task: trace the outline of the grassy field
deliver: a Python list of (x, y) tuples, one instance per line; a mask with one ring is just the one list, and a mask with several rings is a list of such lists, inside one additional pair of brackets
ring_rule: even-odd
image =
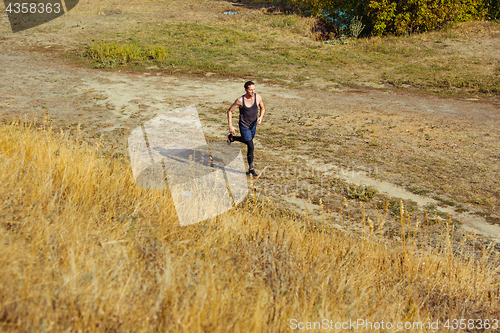
[[(471, 22), (449, 27), (445, 30), (418, 35), (395, 37), (349, 39), (347, 44), (335, 45), (323, 44), (315, 30), (315, 19), (284, 14), (275, 6), (252, 3), (230, 3), (199, 0), (182, 6), (151, 1), (147, 7), (117, 2), (102, 4), (99, 11), (104, 14), (122, 13), (118, 15), (109, 15), (108, 29), (95, 30), (88, 24), (85, 30), (91, 30), (80, 35), (78, 50), (83, 62), (94, 67), (185, 74), (194, 74), (198, 76), (234, 77), (300, 88), (309, 87), (323, 90), (325, 93), (346, 87), (354, 88), (367, 87), (378, 88), (397, 87), (398, 89), (463, 99), (487, 99), (497, 101), (500, 90), (500, 22)], [(361, 120), (359, 114), (341, 115), (341, 122), (319, 108), (313, 111), (302, 110), (301, 119), (281, 115), (277, 121), (286, 121), (288, 126), (301, 133), (299, 137), (282, 138), (283, 131), (265, 131), (264, 142), (269, 146), (283, 146), (289, 148), (301, 148), (311, 144), (322, 146), (321, 157), (341, 162), (347, 159), (355, 159), (357, 164), (370, 165), (385, 165), (383, 172), (391, 175), (391, 180), (414, 191), (433, 190), (438, 195), (448, 195), (458, 202), (486, 207), (488, 221), (498, 224), (498, 191), (491, 188), (490, 183), (496, 183), (497, 163), (489, 163), (497, 157), (497, 150), (482, 145), (483, 137), (490, 135), (485, 127), (473, 140), (463, 124), (451, 124), (452, 119), (440, 119), (438, 123), (421, 118), (409, 120), (407, 116), (394, 113), (387, 115), (367, 115)], [(463, 177), (470, 179), (480, 178), (489, 184), (472, 186), (441, 181), (445, 179), (456, 179), (461, 183)], [(482, 156), (464, 147), (477, 144)], [(460, 147), (443, 153), (443, 144)], [(222, 15), (225, 10), (239, 11), (237, 15)], [(115, 25), (111, 18), (123, 16)], [(397, 155), (391, 147), (401, 146)], [(369, 141), (368, 150), (364, 141)]]
[[(113, 68), (125, 66), (129, 69), (138, 70), (148, 69), (172, 73), (215, 74), (219, 76), (249, 77), (289, 85), (330, 89), (340, 86), (374, 86), (383, 85), (447, 95), (496, 96), (500, 90), (500, 57), (498, 52), (500, 31), (500, 22), (474, 22), (451, 26), (445, 30), (412, 36), (351, 39), (339, 45), (323, 44), (317, 21), (313, 18), (283, 13), (278, 5), (255, 3), (204, 0), (127, 2), (106, 0), (81, 3), (67, 15), (77, 21), (68, 26), (69, 20), (59, 20), (16, 35), (22, 40), (20, 44), (45, 48), (49, 47), (98, 68)], [(236, 15), (224, 15), (223, 11), (237, 11)], [(8, 30), (6, 20), (4, 26)]]
[[(282, 210), (269, 201), (250, 197), (239, 208), (199, 224), (179, 228), (172, 205), (167, 192), (142, 190), (135, 185), (128, 163), (106, 156), (99, 145), (92, 146), (59, 132), (20, 123), (0, 126), (0, 179), (3, 202), (0, 232), (0, 284), (0, 327), (3, 332), (60, 332), (65, 330), (88, 332), (288, 332), (295, 322), (366, 320), (370, 322), (412, 323), (421, 322), (426, 326), (410, 331), (429, 332), (429, 322), (440, 321), (440, 332), (448, 318), (497, 319), (500, 313), (499, 295), (498, 260), (491, 247), (475, 251), (475, 237), (465, 237), (459, 247), (452, 247), (453, 227), (444, 223), (437, 232), (427, 233), (426, 227), (408, 219), (403, 206), (400, 211), (400, 241), (383, 238), (387, 208), (381, 210), (378, 221), (362, 221), (365, 229), (351, 232), (338, 231), (327, 220), (317, 221)], [(347, 200), (343, 215), (345, 224), (351, 224), (349, 204)], [(373, 331), (363, 325), (358, 326), (360, 332)]]
[[(259, 129), (258, 166), (271, 166), (259, 181), (288, 186), (298, 179), (307, 185), (326, 186), (342, 191), (327, 198), (311, 197), (290, 186), (297, 196), (321, 207), (321, 220), (306, 211), (302, 215), (262, 196), (250, 195), (240, 206), (216, 218), (180, 228), (168, 191), (146, 191), (135, 185), (125, 150), (118, 141), (126, 142), (128, 131), (151, 117), (146, 92), (127, 106), (142, 103), (116, 132), (105, 132), (103, 137), (124, 150), (103, 147), (100, 125), (111, 126), (119, 121), (108, 116), (116, 111), (108, 92), (101, 88), (86, 90), (62, 108), (74, 118), (52, 119), (57, 128), (28, 122), (0, 125), (0, 332), (283, 332), (292, 330), (292, 321), (422, 322), (425, 326), (412, 332), (449, 331), (444, 325), (448, 319), (500, 319), (499, 246), (457, 229), (458, 225), (434, 206), (422, 211), (413, 203), (360, 188), (321, 173), (290, 174), (288, 179), (271, 168), (289, 171), (303, 163), (286, 158), (300, 155), (339, 166), (375, 166), (380, 173), (371, 175), (398, 184), (418, 194), (429, 195), (441, 205), (467, 211), (472, 206), (492, 223), (499, 223), (498, 134), (493, 117), (490, 122), (474, 114), (464, 120), (446, 113), (399, 112), (397, 104), (385, 109), (366, 106), (378, 101), (371, 88), (391, 88), (391, 97), (398, 101), (406, 88), (423, 94), (411, 95), (410, 102), (429, 97), (426, 94), (445, 95), (454, 99), (484, 99), (494, 104), (499, 98), (500, 56), (500, 22), (473, 22), (418, 36), (352, 39), (340, 45), (323, 44), (314, 30), (315, 19), (284, 14), (272, 6), (225, 1), (83, 1), (64, 20), (57, 20), (21, 34), (2, 34), (0, 42), (7, 49), (54, 58), (64, 56), (80, 81), (68, 79), (70, 71), (63, 68), (39, 67), (46, 75), (38, 85), (57, 88), (63, 100), (68, 92), (62, 88), (98, 79), (73, 66), (75, 63), (111, 71), (171, 74), (189, 87), (234, 77), (242, 80), (255, 79), (276, 95), (277, 87), (301, 92), (306, 100), (266, 101), (266, 121)], [(217, 142), (217, 130), (224, 134), (228, 102), (217, 97), (202, 103), (173, 94), (174, 84), (164, 90), (173, 101), (163, 100), (165, 107), (195, 101), (203, 124), (218, 128), (206, 138)], [(142, 75), (121, 76), (119, 89), (126, 88), (128, 80), (141, 89), (154, 89), (154, 78), (143, 81)], [(36, 108), (52, 112), (58, 106), (35, 88)], [(25, 83), (38, 72), (26, 72), (19, 75)], [(229, 16), (221, 13), (231, 9), (239, 12)], [(428, 324), (440, 320), (437, 331)], [(61, 68), (62, 79), (51, 76)], [(443, 101), (435, 98), (429, 109)], [(358, 331), (374, 331), (361, 325)]]
[[(307, 94), (331, 96), (345, 88), (353, 90), (371, 88), (403, 92), (407, 90), (462, 99), (486, 101), (498, 106), (500, 74), (500, 22), (471, 22), (449, 27), (441, 31), (403, 37), (350, 39), (348, 44), (330, 45), (321, 43), (314, 31), (315, 19), (284, 14), (275, 6), (252, 3), (236, 3), (224, 1), (192, 0), (187, 2), (169, 1), (127, 2), (123, 1), (91, 1), (79, 4), (66, 18), (14, 35), (5, 34), (0, 42), (46, 53), (49, 57), (62, 55), (86, 66), (117, 71), (124, 70), (133, 72), (221, 80), (230, 77), (298, 89), (309, 88), (316, 90)], [(403, 186), (413, 191), (426, 191), (434, 195), (447, 195), (458, 204), (474, 205), (485, 210), (482, 214), (492, 223), (499, 223), (498, 164), (497, 136), (487, 120), (482, 126), (472, 125), (470, 119), (402, 113), (395, 109), (384, 113), (365, 107), (347, 112), (332, 102), (323, 107), (320, 101), (318, 105), (273, 105), (267, 119), (281, 123), (301, 135), (282, 138), (284, 130), (269, 129), (265, 123), (260, 130), (265, 149), (278, 146), (341, 164), (352, 163), (367, 166), (377, 166), (387, 181)], [(226, 101), (222, 103), (209, 103), (203, 110), (219, 123), (225, 122)], [(237, 11), (237, 15), (223, 15), (226, 10)], [(74, 125), (82, 120), (77, 117), (69, 123)], [(94, 105), (80, 112), (99, 109)], [(436, 100), (429, 111), (442, 102)], [(288, 114), (297, 108), (301, 114)]]
[[(497, 52), (490, 52), (499, 47), (500, 26), (498, 22), (479, 22), (462, 24), (439, 32), (401, 37), (349, 39), (346, 44), (336, 45), (324, 44), (317, 40), (322, 36), (315, 32), (316, 23), (313, 19), (269, 10), (268, 6), (256, 4), (233, 6), (219, 2), (200, 1), (191, 3), (192, 11), (202, 10), (207, 12), (206, 18), (198, 20), (186, 19), (181, 7), (177, 17), (175, 9), (169, 7), (170, 19), (161, 19), (150, 15), (142, 21), (139, 15), (133, 15), (128, 9), (130, 5), (118, 2), (108, 12), (123, 11), (124, 15), (137, 20), (134, 24), (122, 24), (112, 29), (96, 32), (81, 52), (98, 67), (110, 68), (121, 66), (137, 69), (152, 68), (174, 73), (215, 74), (222, 76), (250, 77), (284, 84), (317, 86), (323, 88), (333, 88), (339, 85), (355, 86), (364, 85), (387, 85), (449, 95), (478, 94), (483, 96), (498, 95), (500, 91), (500, 57)], [(239, 13), (231, 16), (221, 14), (221, 8), (232, 8)]]

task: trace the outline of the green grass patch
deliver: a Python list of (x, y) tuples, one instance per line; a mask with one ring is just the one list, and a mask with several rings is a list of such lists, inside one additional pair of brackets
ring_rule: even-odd
[(250, 45), (259, 40), (259, 36), (223, 27), (214, 27), (193, 23), (188, 24), (180, 23), (178, 24), (171, 24), (161, 28), (144, 29), (128, 32), (129, 38), (125, 38), (126, 33), (120, 34), (120, 37), (110, 35), (104, 40), (90, 44), (85, 52), (85, 56), (93, 61), (95, 67), (108, 68), (133, 64), (149, 65), (153, 64), (162, 69), (169, 69), (173, 71), (201, 73), (212, 72), (223, 75), (240, 73), (244, 66), (238, 66), (238, 55), (259, 56), (260, 54), (252, 55), (242, 49), (237, 55), (231, 47), (238, 45), (243, 46), (242, 41)]
[(102, 41), (91, 45), (87, 48), (86, 56), (93, 60), (98, 68), (111, 68), (129, 63), (139, 63), (148, 61), (161, 62), (167, 60), (168, 54), (168, 50), (163, 46), (141, 46), (134, 42), (122, 44), (118, 43), (110, 43)]
[(482, 217), (485, 218), (487, 222), (491, 224), (495, 224), (500, 225), (500, 217), (496, 216), (492, 216), (492, 213), (490, 212), (475, 212), (474, 214)]
[(450, 200), (445, 199), (438, 196), (433, 196), (432, 198), (440, 202), (441, 205), (448, 206), (455, 206), (456, 204), (456, 203)]
[[(376, 37), (350, 40), (348, 44), (329, 45), (311, 40), (310, 19), (292, 15), (267, 15), (260, 13), (252, 21), (252, 29), (247, 29), (245, 19), (237, 25), (221, 24), (217, 21), (201, 23), (158, 23), (154, 21), (124, 28), (120, 31), (103, 31), (94, 36), (95, 40), (86, 47), (85, 55), (97, 68), (111, 68), (123, 66), (138, 70), (153, 65), (167, 72), (204, 74), (210, 72), (222, 76), (251, 77), (255, 79), (265, 79), (294, 86), (307, 84), (313, 79), (323, 79), (327, 86), (336, 87), (339, 83), (349, 86), (357, 85), (357, 81), (392, 84), (397, 87), (411, 87), (426, 91), (440, 92), (445, 94), (468, 93), (499, 94), (500, 88), (499, 66), (484, 66), (494, 58), (479, 60), (473, 55), (464, 55), (459, 48), (443, 47), (444, 43), (454, 40), (449, 33), (435, 33), (427, 39), (424, 34), (407, 37)], [(465, 45), (468, 40), (459, 42)], [(435, 43), (441, 39), (443, 43)]]
[(410, 187), (409, 190), (411, 193), (419, 195), (424, 196), (432, 192), (431, 190), (417, 187)]

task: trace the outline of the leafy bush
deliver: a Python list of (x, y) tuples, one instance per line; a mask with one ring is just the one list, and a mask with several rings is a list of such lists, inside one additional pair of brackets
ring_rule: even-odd
[(493, 20), (500, 19), (500, 0), (485, 0), (485, 8), (486, 6), (488, 12), (487, 15), (488, 18)]
[(367, 13), (372, 24), (372, 34), (377, 35), (381, 35), (387, 33), (392, 33), (398, 35), (433, 30), (441, 27), (449, 22), (460, 21), (467, 21), (484, 18), (486, 15), (486, 9), (482, 0), (402, 0), (397, 1), (385, 0), (371, 0), (368, 6)]
[(358, 17), (364, 17), (366, 13), (366, 8), (369, 2), (365, 0), (357, 1), (347, 0), (349, 1), (337, 0), (287, 0), (293, 7), (319, 17), (335, 31), (339, 35), (346, 34), (355, 20), (358, 21), (362, 24), (366, 23), (358, 20)]
[[(449, 22), (461, 22), (487, 18), (496, 19), (500, 17), (500, 0), (362, 0), (358, 1), (348, 0), (282, 0), (283, 8), (316, 16), (324, 21), (338, 36), (344, 34), (352, 34), (351, 28), (355, 22), (359, 26), (365, 26), (364, 34), (371, 35), (395, 34), (397, 35), (428, 31), (440, 28)], [(357, 17), (363, 17), (362, 22)]]

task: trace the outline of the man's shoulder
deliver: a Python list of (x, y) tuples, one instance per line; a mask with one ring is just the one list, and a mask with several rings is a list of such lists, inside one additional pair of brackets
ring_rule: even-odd
[(235, 104), (240, 106), (244, 104), (242, 104), (243, 98), (242, 96), (241, 96), (237, 98), (234, 103)]

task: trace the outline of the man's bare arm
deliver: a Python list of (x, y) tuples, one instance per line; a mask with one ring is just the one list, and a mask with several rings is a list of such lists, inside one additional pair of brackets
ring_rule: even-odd
[(260, 109), (260, 115), (257, 121), (257, 125), (258, 124), (260, 125), (262, 122), (265, 111), (264, 103), (263, 102), (261, 98), (260, 101), (259, 100), (258, 105)]
[(240, 97), (234, 102), (228, 110), (227, 113), (229, 129), (229, 132), (233, 135), (235, 135), (236, 131), (232, 123), (232, 113), (237, 107), (242, 106), (242, 98)]

